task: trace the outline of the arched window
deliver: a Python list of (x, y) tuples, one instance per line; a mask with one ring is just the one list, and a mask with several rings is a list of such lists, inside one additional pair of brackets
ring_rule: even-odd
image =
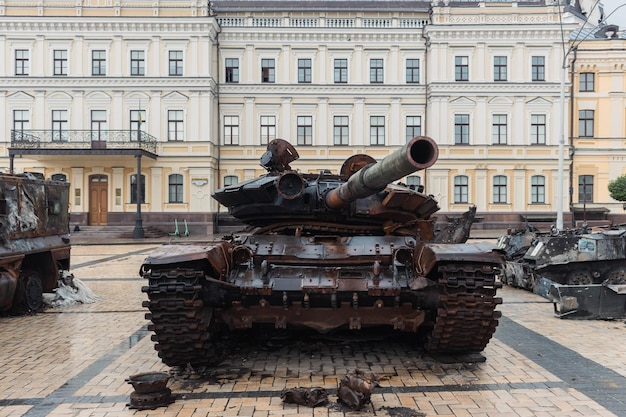
[(454, 203), (468, 203), (468, 177), (464, 175), (454, 176)]
[(168, 176), (168, 187), (169, 203), (183, 203), (183, 176), (180, 174), (173, 174)]
[(496, 175), (493, 179), (493, 203), (500, 204), (507, 203), (507, 177), (503, 175)]
[(531, 177), (531, 204), (545, 204), (545, 177), (540, 175), (536, 175)]
[(53, 174), (51, 177), (51, 179), (55, 181), (59, 181), (66, 182), (67, 180), (67, 176), (64, 174)]

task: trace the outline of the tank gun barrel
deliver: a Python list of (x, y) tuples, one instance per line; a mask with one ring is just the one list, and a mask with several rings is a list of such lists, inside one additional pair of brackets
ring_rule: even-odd
[(354, 200), (372, 195), (382, 190), (389, 184), (412, 173), (432, 166), (438, 158), (438, 148), (434, 140), (426, 136), (417, 136), (412, 139), (402, 148), (385, 157), (382, 161), (364, 167), (349, 178), (347, 182), (329, 192), (326, 196), (325, 201), (327, 206), (333, 209), (339, 209)]

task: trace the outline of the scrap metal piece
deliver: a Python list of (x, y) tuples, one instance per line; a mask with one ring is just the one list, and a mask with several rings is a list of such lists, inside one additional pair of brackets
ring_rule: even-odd
[(378, 387), (378, 377), (374, 374), (365, 375), (362, 371), (357, 369), (350, 373), (349, 373), (343, 377), (340, 381), (337, 393), (338, 401), (343, 403), (354, 410), (360, 410), (367, 404), (371, 403), (371, 395), (374, 387)]
[(561, 285), (553, 282), (549, 291), (549, 299), (553, 302), (555, 315), (560, 318), (593, 319), (609, 319), (626, 318), (626, 291), (624, 291), (624, 285), (606, 285), (602, 284), (582, 285)]
[(295, 403), (295, 404), (308, 406), (313, 408), (328, 403), (328, 393), (324, 388), (318, 387), (309, 388), (300, 387), (296, 388), (287, 388), (282, 390), (280, 396), (284, 403)]
[(175, 398), (172, 396), (171, 389), (166, 387), (170, 378), (169, 374), (161, 372), (147, 372), (134, 375), (125, 380), (132, 385), (134, 389), (130, 396), (130, 402), (127, 406), (131, 409), (147, 410), (148, 409), (155, 409), (159, 407), (166, 407), (175, 401)]

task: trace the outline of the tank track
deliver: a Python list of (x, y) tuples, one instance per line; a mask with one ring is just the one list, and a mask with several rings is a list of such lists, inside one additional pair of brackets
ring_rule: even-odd
[(450, 263), (439, 266), (439, 304), (433, 330), (425, 346), (428, 351), (435, 352), (459, 353), (480, 352), (485, 348), (496, 329), (501, 312), (495, 310), (496, 306), (502, 303), (502, 299), (495, 296), (497, 289), (502, 287), (501, 283), (497, 282), (495, 271), (487, 272), (490, 268), (483, 268), (484, 264), (454, 264)]
[(205, 278), (203, 270), (185, 269), (153, 269), (144, 273), (144, 278), (149, 279), (149, 285), (142, 287), (142, 292), (147, 293), (149, 300), (143, 302), (143, 306), (149, 309), (151, 313), (146, 313), (146, 318), (152, 322), (147, 328), (155, 333), (151, 337), (159, 356), (166, 365), (174, 367), (185, 367), (190, 364), (193, 368), (215, 364), (218, 359), (217, 348), (211, 339), (212, 325), (212, 309), (205, 306), (201, 296), (202, 290), (201, 280)]

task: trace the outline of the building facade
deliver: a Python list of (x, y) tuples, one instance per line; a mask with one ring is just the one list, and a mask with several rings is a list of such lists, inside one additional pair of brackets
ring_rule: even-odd
[[(301, 158), (291, 166), (303, 172), (338, 171), (346, 157), (360, 152), (381, 159), (416, 135), (430, 135), (440, 146), (439, 162), (403, 181), (423, 186), (438, 199), (443, 214), (455, 215), (475, 204), (486, 228), (514, 225), (529, 217), (553, 222), (559, 199), (568, 212), (576, 206), (574, 193), (558, 194), (559, 155), (563, 154), (566, 180), (582, 174), (583, 165), (572, 164), (572, 155), (582, 156), (585, 145), (599, 156), (598, 144), (572, 139), (558, 146), (568, 122), (561, 123), (562, 66), (573, 58), (568, 52), (570, 33), (590, 25), (583, 3), (560, 5), (542, 0), (471, 3), (451, 0), (446, 2), (386, 1), (301, 2), (297, 1), (216, 1), (207, 6), (192, 2), (153, 5), (151, 9), (132, 1), (64, 7), (44, 1), (41, 6), (23, 6), (21, 2), (5, 1), (0, 9), (0, 53), (4, 58), (0, 104), (4, 117), (0, 122), (0, 165), (18, 172), (33, 171), (72, 182), (72, 219), (79, 224), (132, 224), (139, 198), (145, 223), (166, 224), (177, 218), (210, 229), (214, 213), (225, 212), (209, 196), (214, 189), (263, 174), (258, 160), (274, 137), (289, 140), (297, 148)], [(601, 99), (611, 107), (619, 98), (617, 57), (608, 77), (598, 75), (598, 88), (608, 82), (612, 89)], [(595, 173), (596, 191), (622, 168), (610, 151), (603, 155), (603, 174)], [(607, 127), (605, 134), (617, 139), (606, 150), (624, 142), (624, 127)], [(610, 212), (622, 212), (621, 205), (599, 194), (594, 203), (603, 201)], [(591, 103), (571, 100), (569, 94), (564, 98), (571, 115), (571, 102), (588, 107)], [(579, 51), (576, 64), (585, 61)], [(597, 159), (586, 162), (591, 168)]]

